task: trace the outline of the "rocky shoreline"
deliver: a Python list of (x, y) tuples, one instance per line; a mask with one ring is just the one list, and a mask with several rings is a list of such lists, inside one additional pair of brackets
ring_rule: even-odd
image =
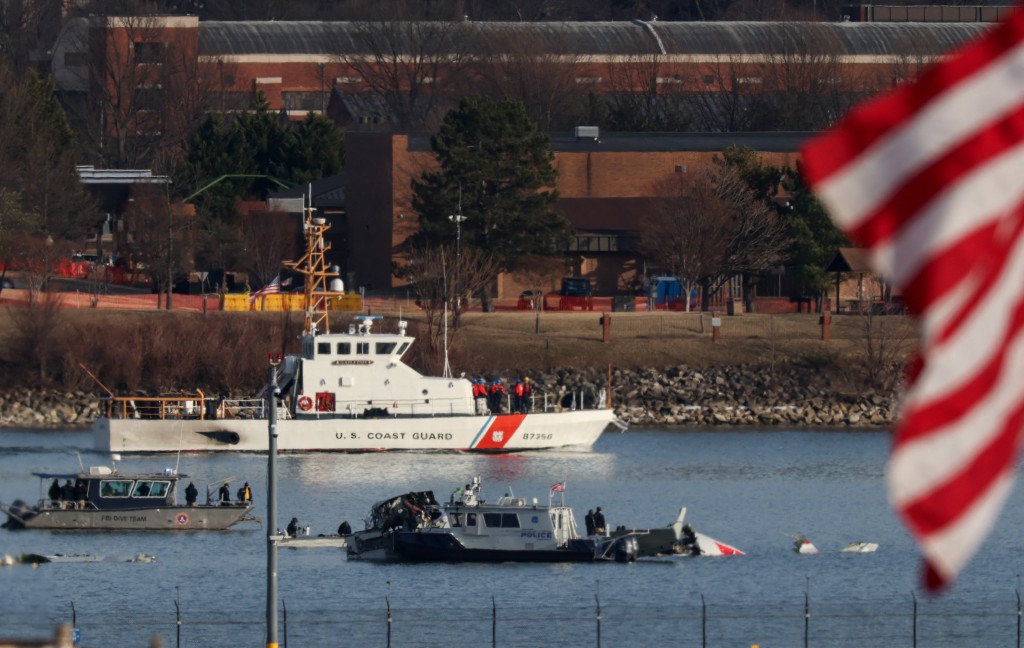
[[(749, 366), (697, 368), (679, 366), (660, 370), (612, 370), (612, 400), (617, 416), (626, 423), (643, 425), (810, 427), (884, 428), (893, 424), (897, 406), (896, 394), (864, 390), (853, 392), (843, 387), (838, 377), (814, 368), (789, 366), (777, 367)], [(37, 428), (63, 428), (86, 427), (99, 415), (98, 395), (87, 391), (39, 390), (21, 388), (0, 394), (0, 427)], [(588, 407), (599, 399), (607, 383), (607, 372), (595, 369), (578, 370), (565, 368), (547, 372), (502, 372), (497, 375), (507, 381), (529, 374), (536, 394), (549, 393), (567, 406), (582, 397)]]

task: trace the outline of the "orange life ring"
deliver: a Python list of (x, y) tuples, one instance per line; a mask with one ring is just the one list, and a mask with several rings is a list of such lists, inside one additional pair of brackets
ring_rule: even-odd
[(313, 403), (311, 398), (308, 396), (303, 396), (299, 398), (298, 403), (300, 410), (305, 411), (309, 411), (312, 407)]

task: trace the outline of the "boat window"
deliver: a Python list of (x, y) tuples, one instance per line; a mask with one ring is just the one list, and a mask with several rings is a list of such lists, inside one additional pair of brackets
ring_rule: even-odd
[(342, 342), (337, 344), (337, 355), (351, 355), (351, 343), (346, 342)]
[(484, 521), (486, 526), (492, 528), (519, 528), (520, 526), (517, 513), (484, 513)]
[(382, 342), (376, 344), (376, 355), (390, 355), (393, 351), (396, 346), (396, 343), (386, 343)]
[(132, 497), (147, 497), (162, 498), (166, 497), (169, 487), (169, 482), (163, 481), (158, 481), (140, 480), (136, 482)]
[(400, 347), (397, 353), (399, 355), (403, 354), (409, 346), (409, 342), (404, 342)]
[(477, 518), (475, 513), (468, 513), (467, 516), (466, 523), (467, 527), (477, 527)]
[(365, 342), (360, 342), (362, 343), (357, 343), (356, 348), (356, 353), (359, 355), (368, 355), (369, 353), (370, 347), (369, 343)]
[(321, 342), (317, 344), (317, 355), (330, 355), (331, 351), (331, 346), (329, 342)]
[(100, 493), (101, 497), (128, 497), (132, 489), (134, 482), (131, 480), (102, 480), (100, 486)]

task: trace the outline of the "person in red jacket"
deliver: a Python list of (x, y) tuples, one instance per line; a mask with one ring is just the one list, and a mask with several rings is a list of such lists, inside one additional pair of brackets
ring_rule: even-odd
[(524, 377), (523, 382), (522, 412), (527, 413), (532, 410), (532, 385), (529, 377)]
[(490, 406), (492, 413), (497, 414), (501, 412), (502, 406), (506, 392), (504, 385), (502, 384), (500, 380), (494, 380), (490, 389)]
[(524, 409), (524, 382), (518, 378), (514, 386), (513, 397), (513, 411), (516, 413), (522, 413)]

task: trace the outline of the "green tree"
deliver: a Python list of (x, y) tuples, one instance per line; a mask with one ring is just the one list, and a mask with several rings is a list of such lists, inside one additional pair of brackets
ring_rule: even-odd
[(97, 223), (98, 213), (81, 183), (76, 168), (75, 135), (55, 95), (52, 80), (43, 78), (31, 70), (22, 82), (0, 97), (0, 155), (6, 172), (0, 184), (17, 189), (23, 202), (23, 209), (37, 216), (32, 228), (42, 239), (48, 236), (53, 240), (79, 243), (88, 230)]
[(811, 192), (803, 180), (802, 166), (798, 165), (797, 169), (786, 173), (784, 185), (791, 195), (786, 216), (788, 233), (793, 242), (789, 254), (789, 266), (791, 274), (801, 285), (803, 294), (816, 294), (820, 300), (829, 288), (829, 277), (824, 270), (838, 252), (838, 248), (851, 245), (839, 229), (835, 227), (822, 205)]
[(181, 192), (180, 197), (190, 198), (195, 205), (201, 223), (199, 263), (201, 267), (224, 268), (238, 265), (245, 248), (236, 206), (239, 200), (260, 199), (284, 186), (307, 183), (339, 172), (344, 164), (343, 132), (324, 117), (310, 114), (301, 122), (293, 123), (270, 111), (264, 97), (258, 97), (256, 109), (236, 115), (229, 121), (215, 114), (205, 119), (188, 145), (183, 163), (175, 175), (175, 183)]
[(438, 133), (431, 138), (431, 144), (440, 164), (440, 171), (425, 173), (420, 180), (413, 180), (413, 206), (419, 213), (420, 231), (409, 240), (413, 246), (436, 246), (453, 242), (479, 250), (495, 258), (501, 270), (513, 270), (520, 259), (528, 255), (553, 256), (560, 254), (568, 239), (570, 229), (567, 220), (552, 209), (558, 195), (554, 188), (557, 172), (553, 167), (548, 138), (529, 119), (522, 103), (510, 100), (496, 101), (487, 97), (477, 96), (463, 99), (458, 108), (447, 113)]

